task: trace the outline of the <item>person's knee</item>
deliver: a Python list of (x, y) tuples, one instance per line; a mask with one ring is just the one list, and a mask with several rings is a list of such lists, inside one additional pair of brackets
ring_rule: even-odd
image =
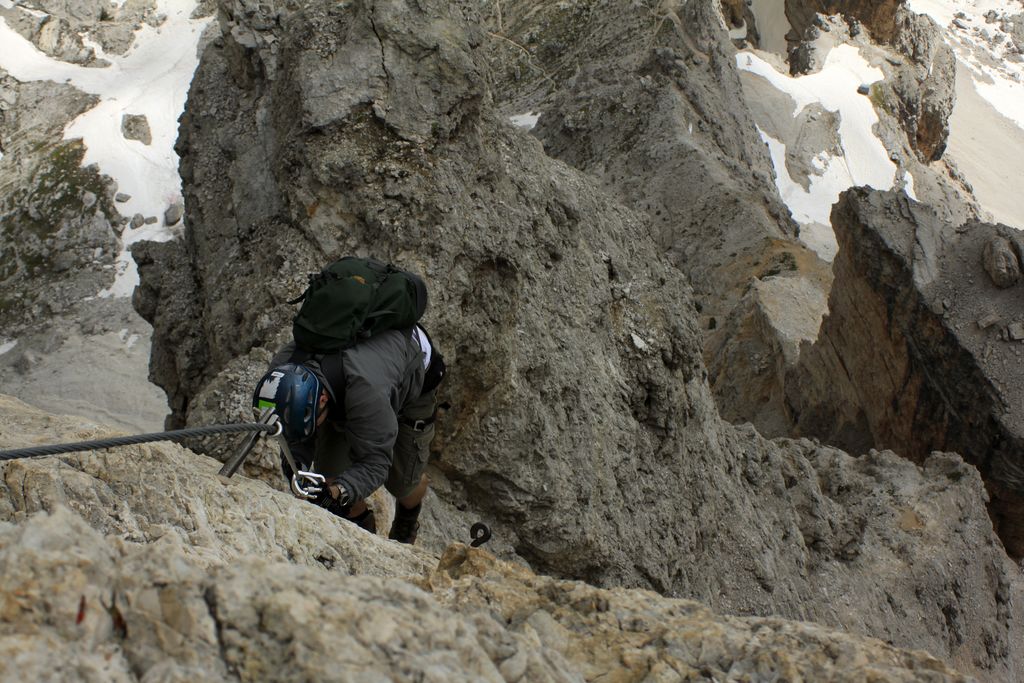
[(396, 496), (400, 504), (408, 508), (416, 507), (423, 499), (429, 487), (430, 480), (426, 473), (422, 473), (418, 484), (405, 495), (400, 497)]

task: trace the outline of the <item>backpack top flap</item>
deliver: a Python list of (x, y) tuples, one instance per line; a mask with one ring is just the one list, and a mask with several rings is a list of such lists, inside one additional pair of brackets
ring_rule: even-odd
[(419, 277), (396, 268), (370, 259), (347, 257), (328, 265), (320, 274), (311, 276), (309, 287), (300, 299), (303, 303), (293, 322), (293, 334), (298, 347), (317, 353), (330, 353), (353, 346), (358, 340), (386, 330), (409, 327), (419, 320), (426, 306), (426, 286)]

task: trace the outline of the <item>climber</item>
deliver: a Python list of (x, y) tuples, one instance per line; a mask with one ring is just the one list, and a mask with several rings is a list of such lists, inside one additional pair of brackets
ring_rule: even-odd
[[(417, 537), (418, 519), (429, 482), (425, 472), (437, 409), (436, 392), (445, 372), (444, 360), (422, 325), (418, 324), (361, 335), (352, 343), (347, 341), (344, 348), (325, 353), (312, 352), (292, 341), (279, 351), (271, 361), (271, 369), (258, 381), (253, 400), (254, 408), (272, 408), (282, 422), (285, 437), (298, 467), (312, 470), (326, 477), (326, 486), (312, 501), (374, 534), (376, 530), (375, 514), (365, 499), (382, 485), (397, 499), (396, 514), (388, 538), (411, 544)], [(424, 300), (415, 304), (417, 320), (425, 307), (425, 287), (408, 288)], [(282, 457), (282, 471), (291, 481), (292, 469)], [(296, 327), (296, 338), (302, 340), (301, 331)]]

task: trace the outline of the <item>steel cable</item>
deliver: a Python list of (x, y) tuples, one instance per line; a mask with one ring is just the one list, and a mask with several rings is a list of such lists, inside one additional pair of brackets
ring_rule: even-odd
[(0, 461), (41, 456), (102, 449), (161, 441), (175, 441), (218, 434), (228, 434), (255, 431), (276, 432), (277, 426), (254, 422), (209, 426), (89, 441), (33, 447), (0, 451)]

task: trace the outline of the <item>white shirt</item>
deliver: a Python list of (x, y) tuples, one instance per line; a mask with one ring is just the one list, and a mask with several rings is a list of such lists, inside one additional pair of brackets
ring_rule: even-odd
[(424, 355), (424, 359), (423, 363), (424, 369), (428, 368), (430, 364), (432, 353), (432, 347), (426, 334), (418, 324), (413, 327), (413, 340), (418, 343)]

